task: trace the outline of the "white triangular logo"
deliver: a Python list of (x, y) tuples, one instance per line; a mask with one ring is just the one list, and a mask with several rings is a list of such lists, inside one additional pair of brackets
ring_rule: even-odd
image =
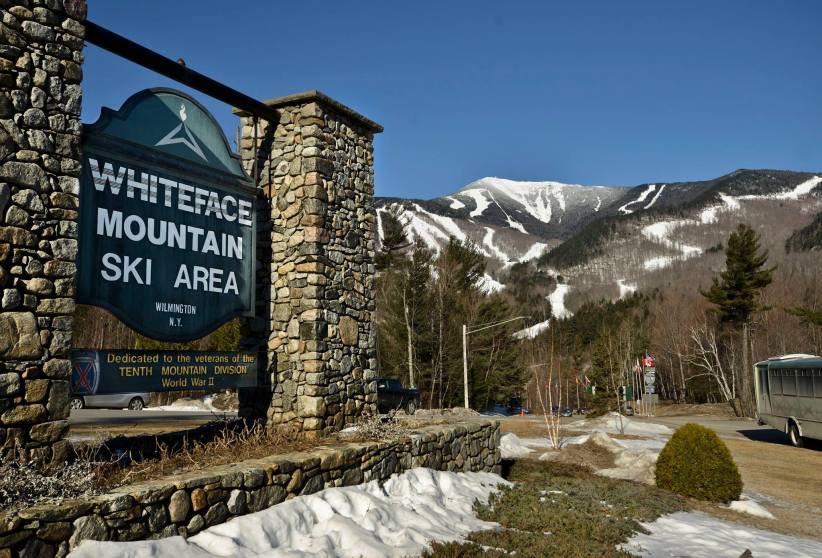
[[(186, 112), (185, 105), (181, 103), (179, 113), (181, 122), (165, 136), (154, 145), (159, 146), (177, 144), (183, 144), (204, 160), (207, 162), (208, 160), (191, 132), (185, 123), (187, 117)], [(182, 131), (186, 136), (174, 137)]]

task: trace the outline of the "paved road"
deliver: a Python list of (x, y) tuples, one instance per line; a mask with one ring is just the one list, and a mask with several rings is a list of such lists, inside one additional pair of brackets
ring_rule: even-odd
[(69, 437), (74, 440), (105, 439), (119, 435), (125, 435), (156, 434), (192, 428), (216, 419), (237, 417), (237, 412), (179, 411), (157, 411), (145, 410), (141, 411), (90, 409), (72, 410), (69, 418), (70, 430)]
[(160, 423), (180, 421), (208, 421), (217, 418), (237, 416), (236, 412), (180, 411), (157, 411), (145, 410), (141, 411), (94, 409), (83, 409), (81, 410), (72, 410), (69, 420), (71, 426), (82, 426), (95, 425), (99, 426), (110, 425)]
[(690, 422), (698, 423), (711, 429), (724, 438), (740, 438), (763, 442), (781, 444), (789, 444), (788, 436), (784, 433), (769, 426), (760, 426), (754, 419), (726, 419), (707, 416), (695, 415), (691, 416), (630, 417), (639, 422), (648, 422), (665, 425), (673, 429)]

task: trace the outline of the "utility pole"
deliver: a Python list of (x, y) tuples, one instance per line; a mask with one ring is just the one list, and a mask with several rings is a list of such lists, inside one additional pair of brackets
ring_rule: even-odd
[(488, 324), (484, 324), (470, 331), (467, 324), (463, 324), (463, 362), (464, 384), (464, 408), (469, 409), (469, 392), (468, 385), (469, 381), (468, 376), (468, 354), (467, 350), (468, 340), (468, 335), (473, 333), (522, 319), (528, 318), (530, 316), (520, 316), (510, 319)]

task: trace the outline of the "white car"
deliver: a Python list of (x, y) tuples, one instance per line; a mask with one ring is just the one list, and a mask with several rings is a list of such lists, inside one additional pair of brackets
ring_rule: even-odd
[(86, 395), (72, 394), (70, 401), (70, 409), (97, 408), (107, 408), (120, 409), (127, 408), (131, 410), (142, 410), (146, 405), (149, 400), (150, 394), (147, 392), (134, 392), (130, 393), (106, 394)]

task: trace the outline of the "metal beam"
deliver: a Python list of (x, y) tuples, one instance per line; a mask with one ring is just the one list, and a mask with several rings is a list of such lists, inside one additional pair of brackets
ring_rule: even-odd
[(237, 108), (275, 123), (279, 121), (279, 115), (276, 110), (259, 101), (172, 60), (139, 44), (87, 20), (85, 24), (86, 33), (85, 38), (88, 42), (194, 89)]

